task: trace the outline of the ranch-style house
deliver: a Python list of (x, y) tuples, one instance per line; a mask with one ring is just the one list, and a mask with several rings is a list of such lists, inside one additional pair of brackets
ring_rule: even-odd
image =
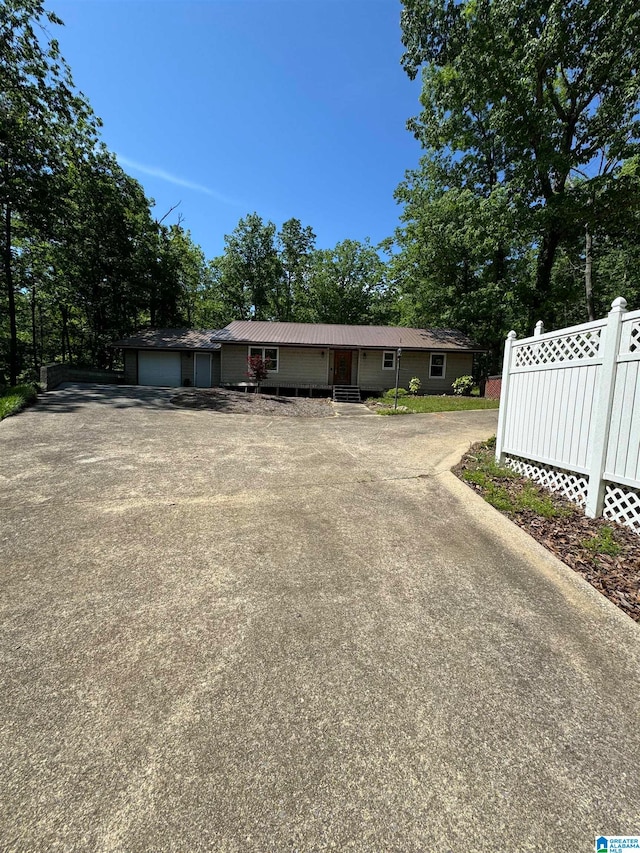
[(264, 321), (233, 321), (222, 330), (148, 330), (112, 344), (123, 350), (125, 379), (130, 384), (176, 387), (180, 386), (245, 388), (251, 385), (248, 373), (248, 358), (257, 355), (269, 360), (269, 374), (262, 387), (276, 393), (332, 396), (336, 399), (360, 399), (362, 395), (379, 394), (395, 385), (398, 369), (400, 386), (407, 388), (412, 376), (420, 379), (422, 393), (451, 393), (454, 379), (472, 372), (474, 355), (483, 350), (459, 331), (399, 327), (293, 323)]

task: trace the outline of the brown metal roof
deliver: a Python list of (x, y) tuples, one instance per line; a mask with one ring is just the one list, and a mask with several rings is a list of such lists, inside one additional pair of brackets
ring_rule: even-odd
[(414, 350), (448, 350), (481, 351), (480, 347), (459, 331), (444, 329), (419, 329), (403, 327), (324, 324), (290, 323), (264, 321), (233, 321), (228, 326), (212, 335), (215, 340), (221, 343), (267, 344), (330, 347), (386, 348), (394, 349), (399, 347)]
[(216, 330), (163, 329), (152, 329), (139, 332), (135, 336), (114, 342), (113, 347), (141, 349), (148, 348), (162, 349), (199, 350), (217, 350), (221, 349), (221, 344), (211, 340)]

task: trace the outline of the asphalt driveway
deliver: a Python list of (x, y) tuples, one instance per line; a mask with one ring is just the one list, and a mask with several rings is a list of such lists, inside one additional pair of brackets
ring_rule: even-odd
[(34, 409), (0, 423), (0, 580), (2, 589), (0, 791), (0, 848), (4, 851), (512, 851), (591, 852), (595, 834), (640, 834), (640, 631), (634, 623), (446, 472), (471, 442), (495, 433), (495, 410), (403, 417), (265, 418), (172, 408), (167, 390), (97, 387), (50, 392)]

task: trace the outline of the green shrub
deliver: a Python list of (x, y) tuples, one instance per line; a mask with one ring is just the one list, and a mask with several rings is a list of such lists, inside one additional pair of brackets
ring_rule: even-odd
[(37, 391), (33, 384), (23, 384), (16, 386), (7, 388), (0, 397), (0, 420), (11, 415), (16, 414), (28, 405), (34, 402), (37, 397)]
[(461, 396), (466, 396), (470, 395), (474, 385), (474, 381), (472, 375), (465, 375), (458, 378), (451, 384), (455, 394)]
[[(396, 388), (389, 388), (385, 393), (384, 397), (390, 397), (395, 398)], [(398, 388), (397, 394), (399, 398), (407, 396), (409, 392), (403, 388)]]
[(413, 377), (410, 381), (409, 386), (409, 390), (412, 395), (416, 396), (420, 390), (421, 386), (421, 380), (417, 377)]

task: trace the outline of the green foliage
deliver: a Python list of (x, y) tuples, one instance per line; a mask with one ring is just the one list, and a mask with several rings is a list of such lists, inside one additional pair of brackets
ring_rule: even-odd
[[(583, 320), (606, 309), (611, 290), (633, 297), (638, 291), (632, 275), (624, 276), (618, 262), (623, 256), (637, 270), (640, 187), (638, 174), (640, 78), (640, 11), (634, 0), (622, 0), (613, 7), (607, 0), (574, 0), (550, 5), (540, 0), (523, 5), (519, 0), (465, 0), (453, 4), (443, 0), (403, 0), (402, 25), (405, 69), (413, 79), (422, 70), (421, 114), (408, 123), (426, 151), (419, 168), (409, 174), (396, 193), (404, 208), (392, 266), (405, 321), (415, 325), (443, 325), (463, 329), (492, 350), (488, 370), (497, 368), (502, 341), (509, 328), (531, 334), (535, 319), (543, 318), (548, 328)], [(587, 250), (592, 261), (593, 298), (589, 296)]]
[(550, 518), (562, 514), (555, 505), (551, 496), (540, 488), (532, 484), (526, 484), (517, 498), (513, 499), (514, 509), (515, 512), (526, 510), (533, 512), (546, 518)]
[(596, 554), (602, 554), (616, 557), (622, 550), (621, 546), (616, 543), (614, 536), (614, 532), (612, 528), (608, 526), (603, 526), (600, 530), (597, 536), (593, 537), (582, 542), (583, 546)]
[(281, 299), (279, 284), (281, 280), (281, 266), (275, 244), (276, 226), (271, 222), (264, 223), (261, 217), (255, 212), (241, 219), (232, 233), (225, 236), (225, 254), (219, 259), (220, 283), (224, 301), (229, 308), (230, 318), (260, 320), (273, 319)]
[(472, 375), (466, 375), (456, 378), (452, 384), (452, 387), (455, 395), (462, 396), (468, 396), (470, 395), (474, 385), (474, 381)]
[(409, 390), (412, 395), (416, 396), (420, 390), (421, 386), (421, 380), (417, 377), (413, 377), (410, 381), (409, 386)]
[(16, 414), (35, 401), (37, 397), (37, 392), (33, 384), (23, 384), (6, 389), (0, 396), (0, 420), (12, 415)]
[[(446, 396), (435, 396), (427, 395), (419, 397), (413, 397), (406, 395), (402, 400), (402, 404), (409, 413), (430, 413), (448, 411), (479, 410), (499, 408), (499, 401), (481, 398)], [(387, 407), (393, 404), (393, 397), (385, 396), (376, 401)], [(376, 408), (375, 411), (380, 414), (389, 414), (385, 408)]]
[(553, 499), (552, 495), (536, 484), (525, 481), (515, 472), (509, 468), (498, 465), (495, 459), (495, 437), (479, 446), (473, 455), (469, 454), (466, 458), (467, 467), (462, 471), (462, 479), (479, 487), (485, 499), (500, 511), (513, 514), (531, 512), (546, 518), (558, 517), (566, 514), (566, 510)]
[(377, 410), (377, 414), (384, 416), (388, 416), (405, 415), (410, 413), (406, 406), (403, 405), (396, 408), (391, 407)]
[(0, 4), (0, 108), (2, 117), (0, 131), (0, 257), (6, 297), (7, 349), (3, 354), (11, 384), (15, 384), (20, 367), (17, 320), (18, 302), (16, 292), (22, 260), (17, 244), (24, 235), (49, 237), (64, 206), (66, 167), (70, 153), (80, 157), (95, 144), (96, 122), (85, 99), (74, 91), (70, 71), (60, 54), (57, 41), (50, 35), (48, 27), (62, 24), (57, 16), (49, 12), (36, 0), (12, 0)]
[[(395, 398), (396, 394), (396, 390), (395, 387), (390, 388), (384, 392), (384, 396), (388, 398)], [(408, 392), (406, 389), (399, 387), (397, 390), (397, 394), (398, 398), (408, 396)]]
[(311, 258), (309, 273), (309, 319), (313, 322), (347, 324), (367, 324), (373, 322), (372, 314), (384, 298), (385, 265), (374, 248), (368, 242), (362, 243), (352, 240), (344, 240), (333, 249), (315, 251)]
[(283, 321), (309, 322), (312, 318), (311, 303), (309, 289), (309, 273), (316, 237), (310, 226), (303, 227), (299, 219), (292, 218), (284, 222), (276, 238), (280, 261), (281, 279), (274, 304), (276, 318)]

